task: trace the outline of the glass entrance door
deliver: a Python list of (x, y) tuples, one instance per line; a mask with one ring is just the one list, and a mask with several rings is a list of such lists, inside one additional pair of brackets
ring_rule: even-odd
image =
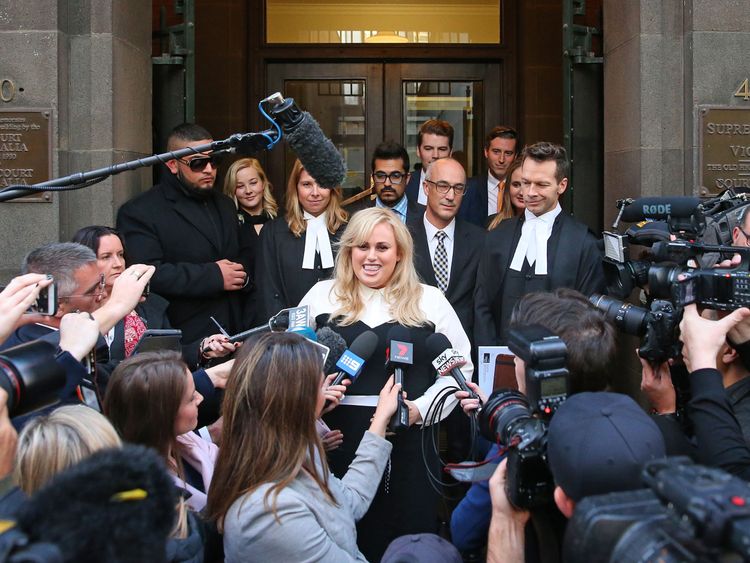
[[(369, 186), (370, 158), (376, 145), (386, 139), (395, 139), (406, 147), (413, 164), (418, 164), (417, 133), (420, 125), (427, 119), (444, 119), (454, 126), (454, 156), (463, 163), (469, 176), (481, 173), (483, 165), (482, 145), (485, 132), (503, 122), (509, 102), (501, 90), (501, 64), (422, 63), (418, 64), (387, 63), (383, 64), (268, 64), (268, 91), (281, 91), (284, 96), (294, 98), (300, 107), (316, 118), (324, 132), (340, 150), (347, 164), (348, 174), (343, 186), (346, 198)], [(293, 153), (276, 150), (269, 153), (269, 173), (279, 194), (294, 160)]]

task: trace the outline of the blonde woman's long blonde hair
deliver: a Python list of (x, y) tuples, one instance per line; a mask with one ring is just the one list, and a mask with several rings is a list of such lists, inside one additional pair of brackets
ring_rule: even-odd
[(384, 297), (389, 306), (389, 314), (400, 324), (413, 327), (424, 326), (428, 321), (420, 306), (423, 289), (414, 266), (413, 258), (414, 254), (412, 238), (407, 228), (396, 214), (386, 208), (370, 208), (354, 213), (341, 238), (333, 275), (335, 282), (332, 290), (340, 305), (332, 314), (331, 318), (340, 325), (345, 326), (356, 323), (363, 315), (365, 306), (360, 291), (360, 282), (355, 274), (352, 262), (352, 250), (366, 242), (378, 224), (387, 223), (393, 230), (399, 257), (393, 274), (384, 289)]
[[(287, 183), (286, 198), (286, 218), (290, 230), (296, 238), (300, 238), (306, 229), (306, 222), (304, 218), (304, 211), (298, 197), (297, 186), (302, 173), (305, 170), (300, 161), (296, 159)], [(331, 196), (326, 211), (327, 215), (326, 220), (328, 233), (333, 234), (343, 225), (348, 221), (348, 213), (341, 205), (342, 197), (341, 188), (335, 188), (331, 190)]]
[(121, 447), (121, 440), (111, 423), (101, 414), (89, 407), (82, 405), (71, 405), (58, 408), (49, 414), (33, 418), (23, 429), (18, 438), (15, 474), (15, 481), (24, 492), (31, 495), (45, 485), (49, 479), (58, 473), (78, 463), (98, 450)]
[(278, 205), (272, 193), (272, 186), (259, 161), (254, 158), (243, 158), (236, 161), (229, 167), (224, 183), (224, 194), (231, 198), (239, 210), (239, 204), (236, 195), (237, 174), (242, 170), (247, 168), (251, 168), (255, 169), (263, 186), (262, 210), (272, 218), (276, 218), (278, 211)]

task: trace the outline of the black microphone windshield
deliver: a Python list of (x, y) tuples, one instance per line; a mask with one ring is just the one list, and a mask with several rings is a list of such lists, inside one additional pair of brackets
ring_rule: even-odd
[(443, 333), (433, 333), (426, 340), (426, 346), (430, 358), (436, 358), (446, 350), (453, 347), (449, 339)]
[(303, 119), (295, 126), (285, 132), (288, 143), (299, 159), (305, 169), (317, 182), (321, 187), (329, 189), (339, 187), (344, 181), (346, 174), (346, 168), (343, 158), (330, 139), (326, 137), (316, 120), (308, 112), (303, 112)]
[(361, 334), (354, 340), (349, 348), (350, 351), (366, 361), (372, 356), (378, 343), (378, 337), (373, 331), (369, 330)]
[(670, 216), (674, 218), (688, 218), (697, 212), (697, 208), (700, 203), (700, 199), (696, 197), (684, 197), (651, 197), (639, 198), (625, 208), (622, 214), (621, 220), (625, 222), (637, 222), (646, 219), (666, 219)]
[(345, 351), (347, 346), (346, 342), (342, 336), (329, 327), (325, 326), (316, 331), (318, 342), (328, 347), (329, 351), (324, 368), (324, 373), (329, 374), (334, 372), (336, 363), (340, 357)]

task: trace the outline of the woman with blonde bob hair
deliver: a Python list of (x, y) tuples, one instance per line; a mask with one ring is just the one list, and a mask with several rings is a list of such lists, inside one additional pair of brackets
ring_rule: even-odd
[[(363, 332), (370, 330), (377, 336), (378, 345), (357, 379), (351, 384), (341, 405), (323, 417), (330, 428), (343, 430), (343, 445), (329, 453), (329, 461), (333, 474), (340, 477), (349, 465), (372, 415), (379, 390), (390, 375), (383, 365), (393, 326), (399, 326), (408, 336), (393, 339), (412, 343), (412, 362), (404, 379), (410, 427), (394, 436), (391, 463), (368, 512), (358, 525), (358, 544), (368, 561), (379, 561), (389, 542), (401, 535), (436, 531), (438, 498), (430, 482), (425, 463), (433, 474), (439, 474), (439, 461), (434, 453), (426, 451), (423, 462), (420, 427), (445, 418), (456, 404), (450, 378), (438, 378), (431, 364), (433, 358), (426, 345), (427, 337), (436, 332), (443, 333), (468, 361), (461, 371), (467, 378), (471, 378), (470, 343), (455, 312), (440, 290), (419, 282), (413, 262), (413, 243), (408, 229), (392, 211), (382, 208), (371, 208), (356, 212), (342, 236), (333, 279), (317, 283), (299, 303), (309, 306), (319, 326), (327, 324), (350, 344)], [(431, 406), (433, 401), (446, 394), (445, 407), (438, 413)]]
[(242, 347), (230, 376), (222, 409), (224, 419), (222, 442), (206, 512), (223, 529), (225, 561), (364, 561), (357, 547), (355, 522), (366, 512), (388, 460), (391, 445), (384, 437), (387, 424), (394, 411), (400, 387), (389, 380), (383, 388), (368, 431), (363, 436), (347, 474), (340, 480), (330, 474), (316, 424), (326, 400), (322, 359), (319, 352), (304, 338), (292, 333), (269, 333)]
[(83, 405), (70, 405), (57, 408), (49, 414), (32, 418), (22, 431), (18, 439), (15, 475), (16, 483), (27, 495), (31, 495), (44, 486), (51, 477), (86, 458), (98, 450), (121, 447), (121, 440), (111, 423), (102, 415), (93, 409)]
[(261, 303), (264, 308), (263, 315), (266, 319), (281, 309), (295, 306), (308, 290), (319, 281), (330, 277), (333, 270), (337, 244), (349, 215), (341, 206), (341, 188), (329, 189), (321, 187), (297, 159), (290, 174), (286, 192), (285, 217), (279, 217), (268, 223), (261, 233), (259, 258), (256, 270)]

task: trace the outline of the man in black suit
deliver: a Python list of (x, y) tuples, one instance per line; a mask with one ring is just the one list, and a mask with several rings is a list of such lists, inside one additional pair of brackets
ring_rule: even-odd
[(427, 169), (431, 163), (439, 159), (452, 156), (454, 130), (451, 124), (443, 120), (431, 119), (424, 122), (420, 127), (418, 134), (418, 143), (417, 152), (421, 162), (421, 169), (419, 174), (413, 174), (406, 187), (406, 194), (410, 201), (425, 206), (427, 202), (427, 198), (422, 188)]
[(477, 275), (475, 298), (475, 327), (474, 334), (477, 345), (495, 345), (504, 343), (507, 338), (507, 329), (513, 307), (523, 294), (537, 291), (547, 291), (562, 287), (575, 289), (587, 296), (604, 291), (605, 286), (600, 249), (595, 235), (583, 224), (576, 221), (560, 208), (559, 199), (567, 188), (569, 166), (565, 148), (545, 141), (525, 148), (522, 154), (522, 191), (526, 208), (523, 215), (504, 221), (487, 235)]
[(421, 215), (424, 208), (405, 196), (406, 185), (410, 178), (409, 169), (409, 155), (403, 146), (393, 141), (387, 141), (380, 144), (375, 148), (371, 162), (372, 176), (372, 188), (370, 188), (371, 195), (361, 198), (357, 201), (346, 206), (347, 212), (354, 213), (358, 210), (375, 206), (390, 209), (396, 213), (402, 221), (406, 223), (408, 218), (415, 215)]
[(518, 133), (514, 129), (504, 126), (497, 126), (492, 129), (485, 139), (484, 150), (484, 155), (487, 161), (488, 170), (485, 174), (468, 179), (468, 191), (458, 217), (482, 227), (486, 226), (488, 217), (501, 211), (503, 193), (505, 186), (505, 176), (509, 166), (515, 160), (519, 147)]
[[(196, 341), (217, 331), (210, 319), (211, 315), (231, 333), (247, 328), (240, 315), (242, 308), (240, 292), (248, 286), (250, 265), (243, 262), (235, 206), (231, 200), (213, 188), (216, 177), (215, 157), (207, 153), (198, 153), (168, 161), (166, 165), (171, 173), (160, 183), (123, 205), (118, 212), (117, 225), (125, 240), (128, 254), (132, 261), (157, 266), (150, 288), (171, 302), (166, 312), (172, 326), (182, 330), (184, 342)], [(206, 129), (194, 124), (183, 124), (172, 130), (168, 139), (168, 150), (173, 151), (187, 147), (193, 147), (211, 142), (212, 136)]]
[(457, 313), (465, 331), (473, 343), (474, 294), (476, 275), (485, 234), (483, 230), (456, 217), (462, 204), (466, 180), (465, 171), (459, 162), (451, 158), (445, 158), (433, 162), (428, 169), (423, 186), (428, 201), (424, 214), (409, 217), (407, 224), (413, 236), (415, 251), (415, 266), (424, 283), (440, 288)]

